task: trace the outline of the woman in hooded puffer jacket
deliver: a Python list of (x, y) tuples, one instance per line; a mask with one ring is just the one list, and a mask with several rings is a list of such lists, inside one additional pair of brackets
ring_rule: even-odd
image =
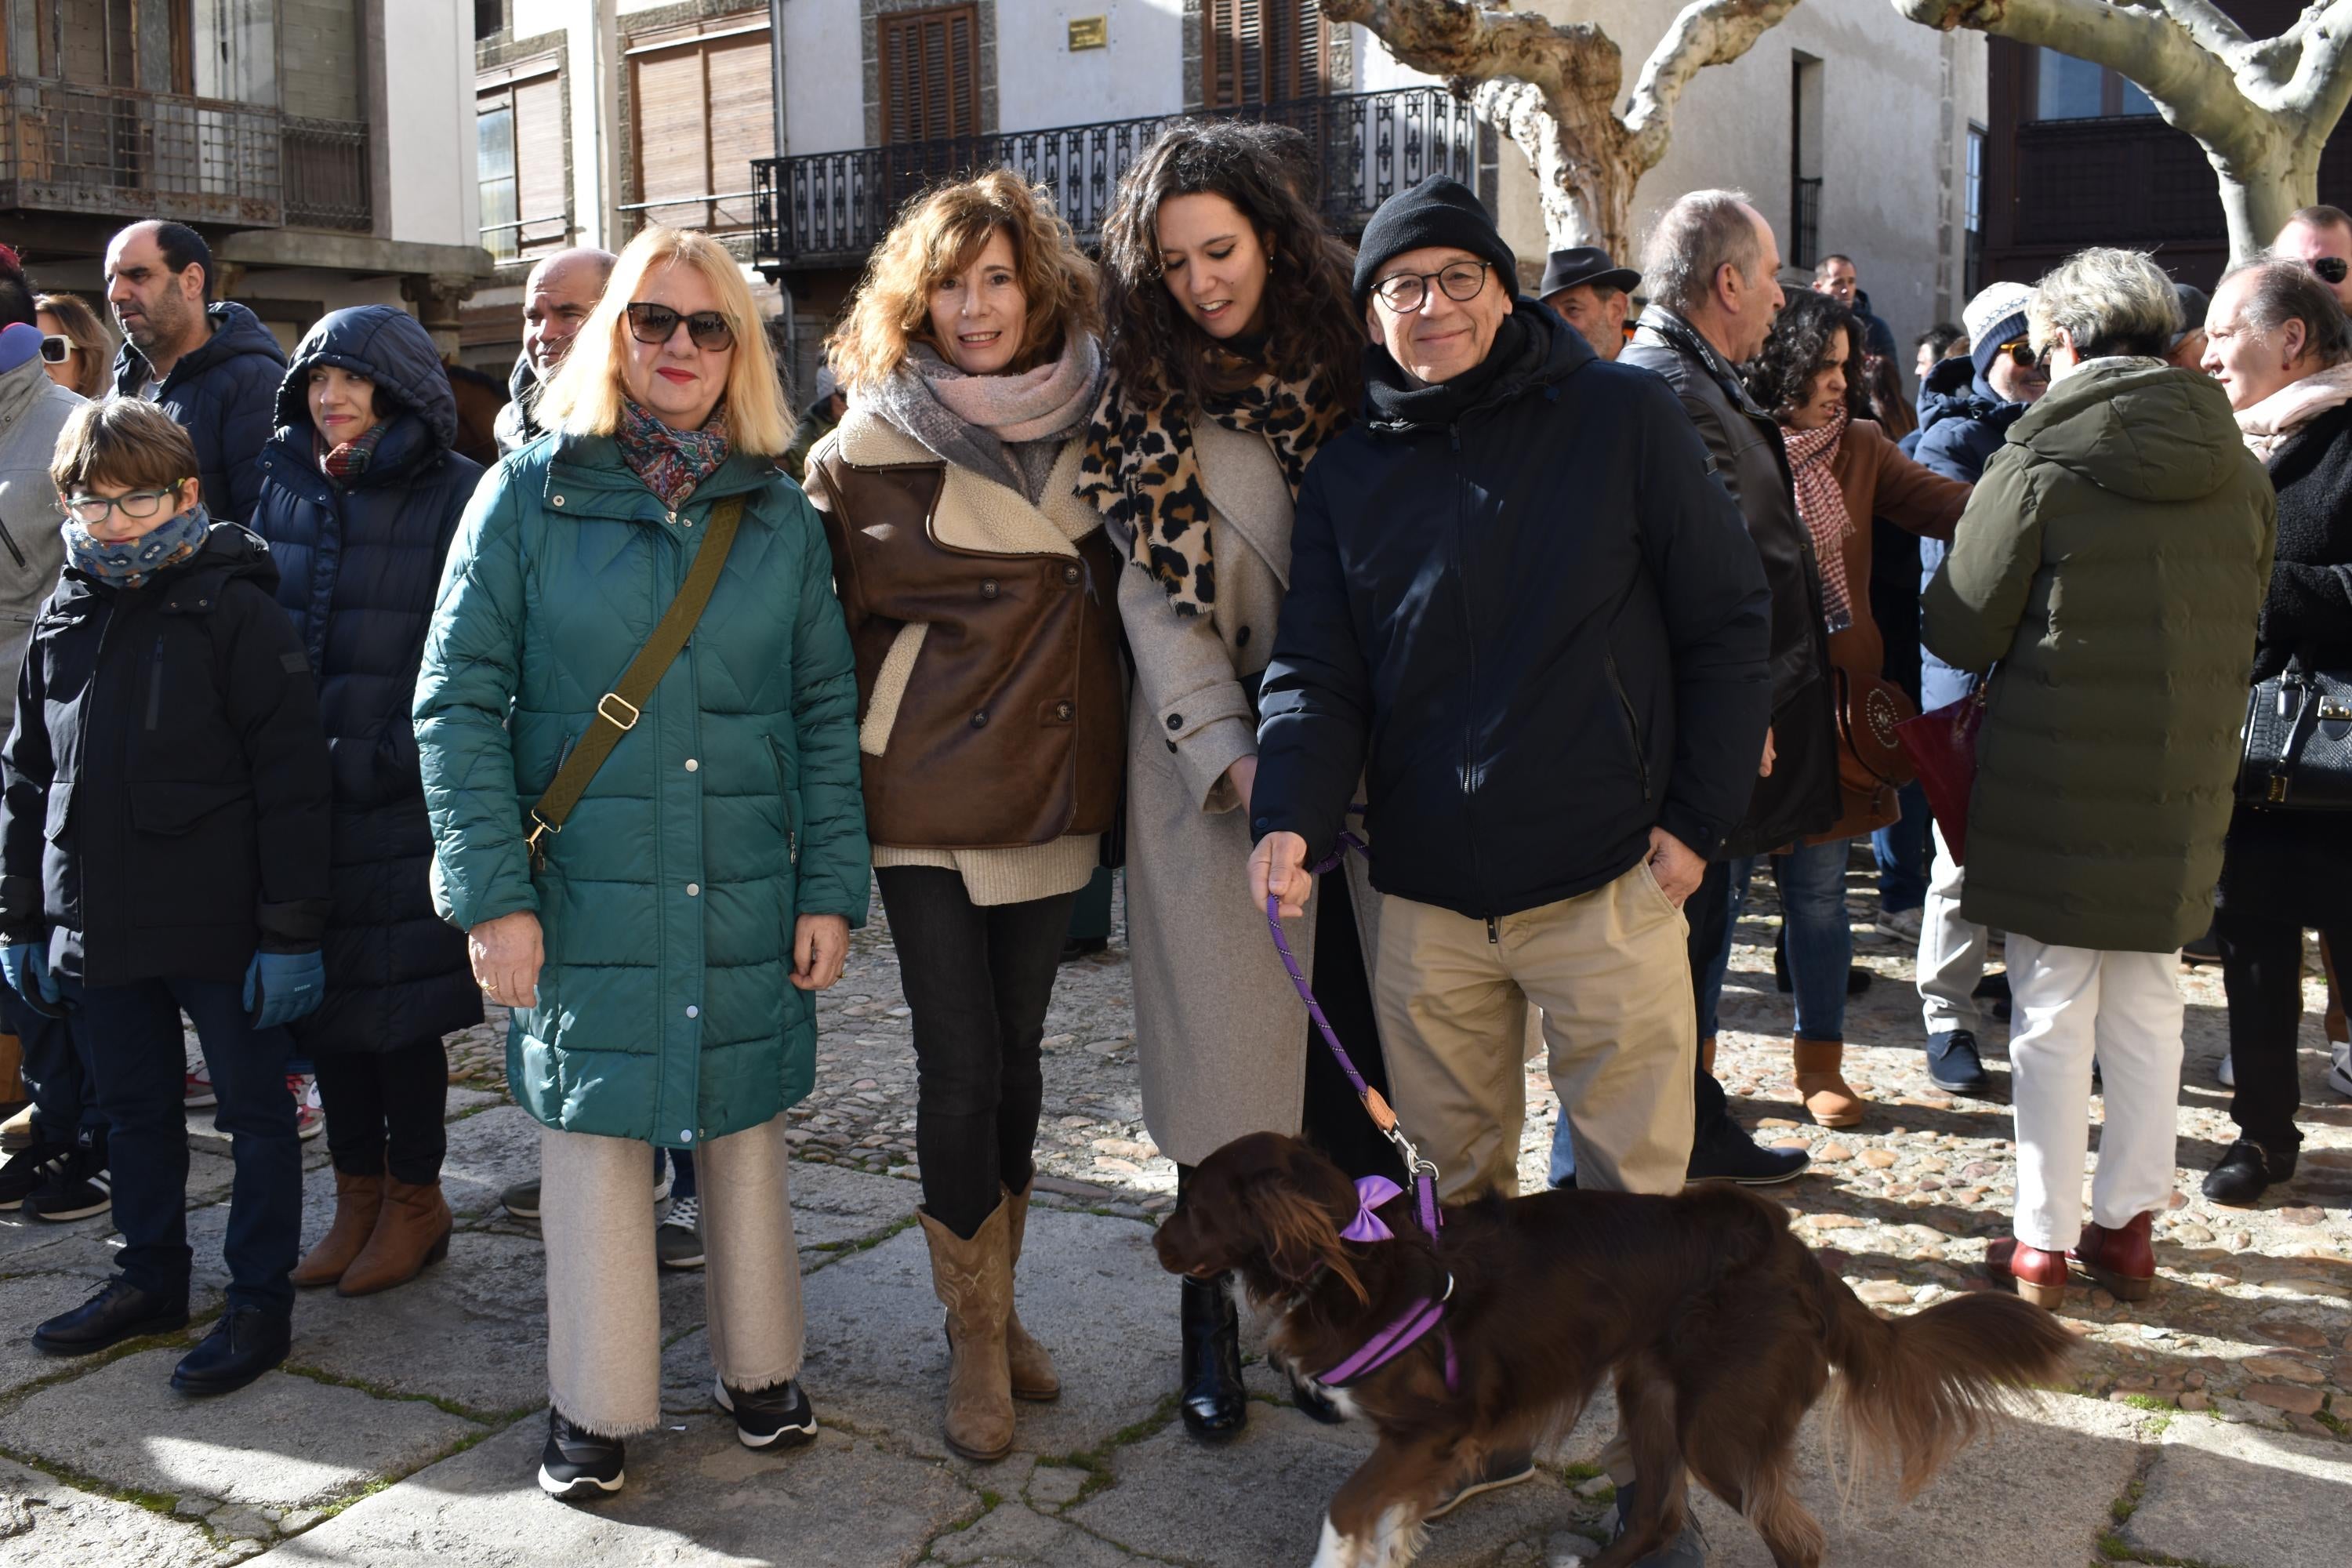
[(410, 706), (444, 560), (482, 468), (449, 449), (457, 426), (454, 396), (431, 338), (415, 319), (394, 306), (363, 306), (326, 315), (299, 343), (279, 394), (276, 433), (259, 458), (265, 483), (252, 520), (279, 567), (278, 601), (293, 618), (317, 679), (332, 764), (332, 912), (325, 943), (328, 999), (298, 1030), (299, 1046), (314, 1059), (337, 1188), (333, 1222), (297, 1266), (294, 1283), (357, 1296), (403, 1284), (446, 1253), (453, 1218), (440, 1191), (446, 1078), (442, 1037), (483, 1018), (463, 933), (436, 917), (428, 882), (433, 851)]

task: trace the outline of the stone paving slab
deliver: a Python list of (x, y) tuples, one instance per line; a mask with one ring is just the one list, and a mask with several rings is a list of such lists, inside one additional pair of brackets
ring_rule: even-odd
[(0, 1458), (0, 1568), (203, 1568), (233, 1559), (215, 1546), (205, 1530), (131, 1503), (87, 1492), (36, 1470)]
[[(484, 1218), (499, 1212), (499, 1194), (509, 1185), (535, 1178), (539, 1173), (540, 1124), (518, 1105), (505, 1104), (453, 1121), (447, 1128), (448, 1152), (441, 1177), (445, 1198), (460, 1219)], [(652, 1156), (647, 1153), (647, 1192), (652, 1190)]]
[(995, 1508), (967, 1528), (940, 1537), (932, 1546), (929, 1559), (961, 1568), (1119, 1568), (1159, 1559), (1143, 1558), (1097, 1539), (1074, 1526), (1038, 1512), (1023, 1503), (1009, 1500)]
[(366, 1500), (255, 1560), (279, 1568), (331, 1563), (382, 1568), (514, 1568), (520, 1564), (624, 1564), (630, 1568), (772, 1564), (799, 1568), (893, 1568), (919, 1561), (934, 1536), (981, 1513), (984, 1504), (949, 1468), (887, 1453), (871, 1442), (828, 1431), (803, 1449), (762, 1453), (742, 1447), (727, 1419), (714, 1415), (629, 1441), (626, 1490), (592, 1506), (560, 1503), (539, 1491), (535, 1479), (544, 1421), (529, 1416), (499, 1435)]
[(5, 1441), (10, 1449), (122, 1489), (172, 1497), (194, 1496), (264, 1507), (307, 1507), (339, 1497), (382, 1477), (401, 1475), (432, 1460), (480, 1427), (420, 1401), (379, 1399), (361, 1391), (275, 1372), (235, 1394), (197, 1401), (171, 1392), (167, 1380), (181, 1351), (163, 1348), (123, 1357), (69, 1383), (40, 1389), (8, 1413)]
[[(2296, 1568), (2352, 1554), (2352, 1448), (2327, 1439), (2263, 1430), (2184, 1415), (2166, 1428), (2158, 1461), (2147, 1476), (2137, 1509), (2116, 1532), (2136, 1553), (2152, 1560), (2184, 1560), (2225, 1568)], [(2315, 1541), (2315, 1528), (2335, 1534), (2332, 1552)]]
[[(1054, 1404), (1021, 1404), (1016, 1412), (1015, 1448), (1025, 1453), (1065, 1454), (1090, 1449), (1153, 1412), (1174, 1384), (1176, 1373), (1175, 1282), (1155, 1261), (1148, 1227), (1128, 1220), (1040, 1207), (1030, 1217), (1017, 1289), (1024, 1322), (1055, 1355), (1065, 1392)], [(823, 1419), (836, 1413), (861, 1432), (883, 1432), (915, 1454), (946, 1457), (939, 1409), (948, 1376), (942, 1310), (933, 1292), (927, 1245), (918, 1226), (810, 1275), (804, 1290), (809, 1348), (803, 1380)]]
[(814, 1254), (835, 1250), (875, 1236), (912, 1218), (921, 1195), (919, 1185), (912, 1180), (865, 1173), (843, 1166), (796, 1163), (791, 1166), (789, 1181), (796, 1243), (803, 1255), (804, 1268), (824, 1260)]

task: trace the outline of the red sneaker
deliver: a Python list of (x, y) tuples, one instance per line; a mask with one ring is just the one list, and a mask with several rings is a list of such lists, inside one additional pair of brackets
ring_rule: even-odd
[(2053, 1311), (2063, 1304), (2069, 1279), (2067, 1256), (2061, 1252), (2032, 1247), (2013, 1238), (2001, 1238), (1990, 1243), (1982, 1270), (1988, 1279), (2034, 1304)]
[(2152, 1214), (2143, 1213), (2120, 1228), (2110, 1229), (2094, 1222), (2086, 1225), (2071, 1258), (2085, 1275), (2121, 1301), (2141, 1301), (2150, 1297), (2156, 1269), (2151, 1238)]
[(216, 1096), (209, 1077), (207, 1068), (200, 1067), (184, 1071), (184, 1105), (188, 1108), (208, 1108), (216, 1104)]

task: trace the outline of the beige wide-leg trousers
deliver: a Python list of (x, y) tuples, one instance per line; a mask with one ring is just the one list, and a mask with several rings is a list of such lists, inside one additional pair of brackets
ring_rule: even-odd
[[(541, 1225), (547, 1271), (550, 1393), (555, 1407), (576, 1424), (601, 1436), (625, 1436), (652, 1429), (660, 1421), (661, 1342), (654, 1206), (646, 1199), (647, 1146), (645, 1142), (542, 1129)], [(719, 1376), (730, 1387), (751, 1391), (781, 1384), (800, 1372), (804, 1341), (801, 1285), (789, 1199), (785, 1119), (780, 1115), (765, 1124), (701, 1144), (696, 1149), (709, 1348)]]

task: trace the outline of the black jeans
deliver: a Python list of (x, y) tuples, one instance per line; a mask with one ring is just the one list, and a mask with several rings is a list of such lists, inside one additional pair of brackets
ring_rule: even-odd
[[(2221, 956), (2230, 1025), (2231, 1056), (2236, 1084), (2230, 1110), (2242, 1137), (2278, 1155), (2298, 1151), (2302, 1139), (2294, 1121), (2300, 1103), (2297, 1039), (2303, 1010), (2303, 927), (2266, 917), (2258, 904), (2249, 909), (2242, 900), (2227, 903), (2217, 910), (2214, 931)], [(2352, 952), (2352, 927), (2323, 931), (2333, 952)]]
[(119, 986), (72, 986), (68, 996), (89, 1031), (96, 1098), (109, 1122), (113, 1217), (125, 1243), (118, 1259), (123, 1277), (134, 1287), (169, 1298), (184, 1298), (192, 1274), (184, 1208), (189, 1154), (184, 1104), (183, 1009), (195, 1026), (217, 1100), (216, 1124), (230, 1139), (235, 1171), (223, 1253), (231, 1275), (227, 1303), (289, 1316), (294, 1297), (289, 1274), (299, 1252), (302, 1193), (301, 1152), (286, 1072), (292, 1042), (284, 1029), (257, 1030), (244, 1009), (239, 982), (168, 979)]
[(1076, 894), (992, 906), (973, 905), (957, 871), (933, 868), (883, 868), (876, 875), (899, 959), (918, 1060), (917, 1150), (925, 1207), (933, 1219), (968, 1240), (999, 1205), (999, 1186), (1022, 1191), (1034, 1174), (1033, 1151), (1043, 1098), (1041, 1041)]
[(313, 1058), (331, 1161), (338, 1173), (359, 1177), (389, 1173), (393, 1179), (414, 1186), (436, 1184), (446, 1151), (446, 1115), (447, 1068), (441, 1039), (435, 1037), (389, 1052), (320, 1050)]
[(0, 1026), (19, 1037), (23, 1054), (22, 1073), (32, 1105), (31, 1121), (36, 1146), (47, 1152), (79, 1147), (93, 1154), (97, 1166), (105, 1165), (105, 1120), (97, 1108), (89, 1066), (86, 1029), (71, 1009), (64, 1019), (37, 1012), (7, 986), (0, 984)]
[[(1699, 887), (1686, 900), (1683, 910), (1689, 927), (1687, 948), (1695, 996), (1704, 996), (1707, 972), (1714, 956), (1725, 947), (1728, 932), (1730, 897), (1730, 865), (1726, 860), (1708, 863)], [(1695, 1068), (1694, 1147), (1705, 1142), (1708, 1128), (1717, 1121), (1730, 1121), (1727, 1097), (1720, 1084), (1702, 1063)]]

